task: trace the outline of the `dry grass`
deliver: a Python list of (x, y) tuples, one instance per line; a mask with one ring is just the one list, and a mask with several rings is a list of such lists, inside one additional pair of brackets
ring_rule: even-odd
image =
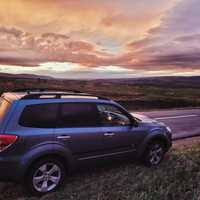
[[(66, 199), (71, 200), (156, 200), (160, 199), (165, 200), (197, 200), (200, 193), (200, 144), (198, 143), (185, 148), (173, 149), (169, 152), (164, 161), (158, 168), (151, 169), (147, 168), (140, 164), (126, 161), (112, 163), (108, 163), (100, 167), (90, 168), (78, 173), (71, 175), (68, 178), (67, 184), (57, 192), (43, 196), (40, 200), (56, 200), (54, 199), (62, 200)], [(36, 200), (37, 198), (24, 196), (21, 187), (14, 184), (7, 184), (1, 191), (0, 199), (9, 200), (17, 199), (24, 200)]]
[[(170, 84), (166, 82), (166, 78), (159, 79), (160, 83), (156, 78), (151, 80), (150, 84), (143, 79), (136, 81), (137, 80), (122, 81), (124, 80), (114, 81), (105, 80), (103, 81), (88, 81), (72, 80), (40, 79), (6, 78), (1, 78), (0, 85), (0, 93), (18, 88), (30, 88), (34, 87), (43, 88), (52, 88), (62, 90), (79, 90), (83, 92), (87, 92), (98, 95), (108, 97), (120, 103), (124, 106), (129, 109), (136, 110), (143, 110), (163, 108), (174, 108), (191, 107), (195, 107), (200, 106), (200, 95), (199, 90), (200, 86), (194, 84), (194, 86), (191, 85), (192, 82), (187, 80), (175, 81)], [(200, 84), (200, 77), (199, 82)]]

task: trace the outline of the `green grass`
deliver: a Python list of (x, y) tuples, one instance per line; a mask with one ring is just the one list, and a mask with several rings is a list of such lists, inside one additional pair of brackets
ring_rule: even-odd
[[(110, 164), (104, 165), (103, 167), (99, 167), (92, 169), (87, 169), (80, 173), (76, 173), (68, 177), (67, 184), (57, 192), (43, 196), (41, 200), (66, 200), (64, 199), (71, 200), (197, 200), (200, 193), (200, 144), (179, 150), (171, 150), (162, 164), (157, 168), (147, 168), (140, 164), (125, 161), (120, 163)], [(9, 200), (13, 199), (28, 200), (36, 200), (37, 198), (24, 196), (19, 185), (17, 188), (15, 184), (10, 184), (1, 192), (0, 199)]]

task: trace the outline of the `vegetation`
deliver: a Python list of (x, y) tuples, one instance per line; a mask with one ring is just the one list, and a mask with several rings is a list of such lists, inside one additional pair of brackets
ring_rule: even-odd
[[(196, 144), (189, 147), (176, 150), (172, 149), (162, 164), (157, 168), (147, 168), (139, 164), (126, 161), (121, 162), (117, 161), (107, 163), (102, 166), (88, 168), (79, 173), (75, 173), (68, 178), (66, 185), (57, 192), (43, 196), (40, 200), (52, 200), (56, 199), (60, 200), (64, 199), (73, 200), (145, 200), (155, 200), (159, 199), (166, 200), (175, 200), (179, 199), (184, 200), (198, 200), (200, 193), (200, 144)], [(11, 184), (4, 187), (1, 191), (0, 199), (13, 200), (11, 199), (30, 200), (34, 200), (39, 199), (34, 197), (26, 197), (22, 192), (20, 186), (16, 187), (16, 185)]]
[(94, 80), (67, 80), (47, 78), (28, 78), (3, 76), (3, 78), (0, 74), (0, 93), (18, 88), (33, 88), (33, 87), (58, 89), (63, 90), (77, 90), (111, 98), (117, 101), (129, 109), (138, 110), (156, 109), (160, 108), (195, 107), (200, 106), (200, 77), (170, 77), (154, 78), (128, 79)]
[[(175, 200), (179, 199), (184, 200), (197, 200), (200, 195), (200, 143), (186, 148), (176, 150), (172, 149), (162, 164), (157, 168), (149, 169), (138, 163), (134, 163), (129, 161), (119, 161), (104, 163), (103, 166), (99, 164), (89, 168), (85, 167), (81, 172), (77, 172), (70, 175), (67, 180), (67, 184), (57, 192), (43, 196), (40, 200), (52, 200), (56, 199), (81, 200), (155, 200), (159, 199), (166, 200)], [(48, 88), (64, 90), (78, 90), (108, 97), (120, 102), (130, 109), (150, 109), (195, 106), (200, 106), (200, 78), (165, 78), (118, 80), (99, 80), (87, 81), (61, 80), (41, 78), (21, 78), (0, 76), (0, 93), (18, 88)], [(11, 199), (26, 200), (35, 200), (39, 198), (25, 196), (21, 187), (11, 183), (5, 184), (0, 184), (0, 199), (13, 200)]]

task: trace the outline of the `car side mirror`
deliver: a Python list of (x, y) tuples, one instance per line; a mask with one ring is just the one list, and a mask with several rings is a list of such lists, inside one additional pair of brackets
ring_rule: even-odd
[(132, 117), (131, 120), (131, 126), (136, 127), (138, 127), (138, 123), (137, 120)]

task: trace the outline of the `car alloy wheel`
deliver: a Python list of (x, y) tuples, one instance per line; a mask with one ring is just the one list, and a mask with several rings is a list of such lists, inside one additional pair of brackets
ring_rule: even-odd
[(25, 192), (29, 195), (39, 195), (39, 196), (49, 192), (55, 191), (58, 187), (62, 186), (65, 182), (66, 174), (66, 167), (63, 162), (53, 157), (48, 157), (43, 159), (41, 159), (32, 164), (28, 170), (24, 180)]
[(58, 186), (59, 183), (61, 179), (61, 170), (59, 166), (57, 164), (53, 163), (45, 163), (39, 167), (35, 172), (33, 176), (33, 185), (36, 191), (41, 192), (47, 192), (51, 191)]
[(150, 150), (149, 153), (149, 160), (152, 166), (153, 165), (158, 165), (161, 161), (163, 157), (163, 152), (164, 154), (163, 149), (163, 147), (159, 144), (155, 144), (153, 145), (152, 145)]
[(152, 142), (148, 147), (145, 153), (144, 158), (145, 164), (148, 166), (155, 166), (159, 165), (163, 158), (165, 153), (165, 151), (163, 143), (159, 141), (154, 141), (156, 142)]

